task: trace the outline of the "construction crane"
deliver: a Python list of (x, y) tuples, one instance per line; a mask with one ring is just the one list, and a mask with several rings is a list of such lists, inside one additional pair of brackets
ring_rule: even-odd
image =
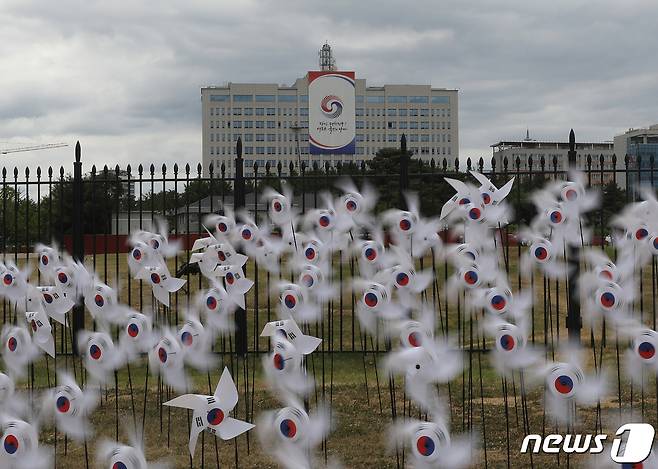
[(21, 147), (8, 149), (0, 149), (0, 154), (4, 155), (5, 154), (21, 152), (40, 150), (60, 148), (70, 146), (65, 143), (53, 143), (51, 144), (45, 144), (30, 146)]

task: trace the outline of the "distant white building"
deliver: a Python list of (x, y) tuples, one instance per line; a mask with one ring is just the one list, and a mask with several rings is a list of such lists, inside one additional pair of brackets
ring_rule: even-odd
[[(629, 187), (636, 188), (642, 185), (651, 185), (652, 181), (654, 187), (658, 187), (658, 123), (647, 128), (630, 129), (623, 134), (614, 137), (614, 149), (621, 167), (624, 167), (624, 159), (627, 154), (630, 160), (628, 165), (631, 170), (628, 174)], [(652, 174), (651, 161), (653, 156), (653, 172)]]
[[(559, 171), (567, 170), (569, 145), (568, 141), (561, 142), (557, 141), (540, 141), (532, 139), (527, 135), (525, 139), (521, 140), (501, 141), (491, 145), (497, 173), (503, 171), (505, 157), (508, 161), (507, 168), (508, 172), (516, 171), (516, 159), (520, 160), (519, 171), (528, 171), (530, 158), (532, 158), (532, 171), (541, 171), (540, 161), (543, 156), (545, 163), (544, 171), (553, 171), (555, 167)], [(614, 152), (614, 146), (612, 142), (576, 142), (576, 164), (577, 168), (584, 171), (588, 169), (588, 156), (591, 156), (592, 166), (592, 184), (601, 184), (600, 161), (600, 156), (604, 157), (604, 164), (603, 185), (613, 180), (613, 174), (609, 172), (612, 168), (612, 156)], [(557, 165), (553, 164), (556, 159)], [(617, 167), (619, 169), (619, 159)]]
[[(321, 168), (328, 162), (333, 167), (339, 162), (359, 164), (372, 158), (380, 148), (397, 147), (403, 133), (407, 138), (407, 146), (418, 158), (428, 161), (434, 158), (438, 165), (445, 157), (450, 168), (459, 156), (458, 107), (458, 91), (453, 89), (435, 88), (430, 85), (390, 84), (382, 86), (367, 86), (365, 78), (359, 78), (357, 71), (355, 83), (355, 154), (311, 155), (309, 151), (308, 130), (309, 120), (308, 75), (298, 79), (290, 86), (274, 84), (230, 83), (223, 86), (209, 86), (201, 88), (202, 114), (202, 161), (205, 174), (212, 162), (215, 175), (220, 175), (220, 166), (224, 164), (226, 177), (233, 177), (236, 141), (242, 138), (245, 175), (250, 176), (255, 161), (262, 169), (269, 162), (273, 172), (280, 161), (283, 166), (283, 173), (287, 174), (290, 162), (298, 169), (299, 162), (305, 162), (309, 169), (316, 161)], [(327, 62), (326, 53), (329, 46), (325, 45), (320, 54), (320, 66), (322, 70), (334, 70), (333, 57)]]

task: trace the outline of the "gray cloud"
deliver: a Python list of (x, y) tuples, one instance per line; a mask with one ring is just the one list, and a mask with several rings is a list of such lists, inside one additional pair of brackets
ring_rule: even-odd
[[(61, 0), (57, 2), (8, 0), (0, 8), (0, 147), (9, 147), (20, 142), (82, 141), (86, 163), (198, 162), (201, 149), (200, 86), (233, 81), (290, 83), (316, 65), (316, 51), (326, 39), (333, 45), (340, 68), (353, 69), (372, 84), (396, 83), (426, 83), (460, 90), (460, 152), (462, 157), (490, 156), (489, 145), (501, 139), (519, 138), (528, 126), (536, 139), (563, 139), (573, 126), (580, 140), (604, 140), (629, 127), (657, 123), (658, 64), (655, 60), (657, 3), (651, 0), (522, 2), (508, 1), (315, 1), (103, 1)], [(5, 156), (5, 164), (65, 164), (68, 169), (71, 149)]]

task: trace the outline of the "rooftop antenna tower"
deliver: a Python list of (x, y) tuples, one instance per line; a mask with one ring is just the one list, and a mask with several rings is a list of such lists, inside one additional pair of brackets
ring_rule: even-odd
[(335, 71), (336, 69), (335, 59), (334, 59), (330, 45), (326, 41), (318, 53), (319, 59), (319, 65), (321, 71)]

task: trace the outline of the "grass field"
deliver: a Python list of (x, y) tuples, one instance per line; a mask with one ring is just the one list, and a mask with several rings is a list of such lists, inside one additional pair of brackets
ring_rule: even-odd
[[(392, 414), (423, 417), (404, 397), (404, 386), (401, 378), (395, 379), (393, 388), (381, 367), (384, 354), (371, 353), (371, 349), (385, 350), (384, 341), (365, 342), (368, 352), (364, 354), (362, 334), (352, 312), (352, 296), (347, 288), (342, 292), (342, 309), (338, 298), (328, 309), (324, 322), (310, 331), (325, 339), (321, 350), (355, 350), (343, 353), (315, 353), (308, 358), (307, 370), (315, 376), (316, 386), (310, 401), (311, 409), (321, 400), (331, 404), (334, 427), (325, 447), (318, 450), (319, 458), (337, 459), (346, 467), (366, 468), (402, 466), (403, 453), (387, 446), (387, 433)], [(528, 385), (522, 394), (520, 375), (503, 381), (490, 366), (488, 354), (478, 352), (482, 348), (491, 348), (491, 342), (482, 339), (476, 315), (472, 324), (462, 302), (446, 302), (444, 287), (445, 267), (438, 262), (435, 271), (438, 282), (427, 291), (426, 301), (437, 309), (437, 332), (448, 330), (465, 350), (467, 367), (463, 375), (438, 389), (450, 404), (453, 433), (458, 434), (471, 428), (480, 442), (473, 459), (478, 467), (506, 467), (508, 458), (512, 466), (531, 467), (581, 466), (586, 462), (573, 456), (568, 462), (565, 455), (537, 456), (521, 455), (519, 451), (525, 433), (555, 433), (556, 425), (543, 413), (543, 388)], [(119, 437), (126, 443), (129, 434), (144, 424), (146, 454), (150, 460), (167, 459), (176, 467), (191, 467), (187, 446), (190, 417), (185, 410), (164, 408), (159, 404), (177, 394), (159, 385), (157, 377), (150, 376), (146, 387), (146, 368), (143, 362), (119, 371), (117, 389), (112, 383), (102, 395), (102, 402), (92, 419), (97, 435), (87, 446), (87, 460), (93, 462), (96, 441), (103, 437), (114, 439), (118, 428)], [(656, 424), (658, 420), (656, 401), (658, 382), (648, 377), (644, 392), (631, 386), (622, 373), (618, 383), (617, 350), (610, 331), (606, 331), (606, 347), (601, 350), (603, 332), (598, 326), (594, 331), (583, 330), (584, 345), (590, 347), (593, 336), (597, 363), (607, 369), (610, 376), (610, 393), (601, 403), (600, 412), (595, 408), (578, 408), (579, 433), (594, 432), (599, 420), (604, 432), (613, 433), (617, 426), (614, 418), (620, 414)], [(533, 330), (534, 342), (551, 350), (559, 337), (565, 340), (566, 288), (565, 282), (545, 281), (542, 277), (520, 278), (517, 269), (516, 249), (510, 249), (509, 269), (513, 289), (534, 287)], [(233, 442), (224, 442), (207, 433), (200, 439), (192, 467), (216, 467), (218, 458), (222, 467), (234, 467), (237, 458), (239, 467), (277, 467), (262, 451), (255, 430)], [(250, 354), (246, 362), (227, 353), (223, 356), (224, 364), (230, 367), (241, 395), (235, 417), (255, 421), (262, 411), (277, 408), (281, 404), (268, 391), (261, 373), (260, 355)], [(272, 277), (248, 264), (247, 275), (258, 282), (246, 300), (250, 346), (261, 351), (267, 350), (267, 341), (255, 339), (266, 320), (276, 318), (276, 297), (267, 294), (278, 278)], [(149, 287), (128, 279), (125, 254), (95, 258), (96, 270), (113, 285), (117, 277), (122, 300), (137, 309), (154, 311)], [(85, 448), (54, 433), (50, 425), (44, 422), (41, 432), (41, 443), (56, 448), (57, 467), (85, 467)], [(197, 276), (191, 276), (186, 291), (172, 296), (171, 310), (156, 309), (162, 321), (174, 324), (177, 316), (193, 299), (201, 284)], [(642, 291), (637, 310), (650, 326), (655, 316), (655, 279), (651, 267), (642, 273)], [(53, 384), (55, 364), (42, 358), (34, 367), (34, 379), (20, 384), (38, 392)], [(215, 387), (221, 371), (220, 365), (208, 374), (194, 375), (194, 392), (206, 394)], [(80, 362), (69, 357), (58, 356), (57, 366), (81, 373)], [(349, 263), (335, 273), (347, 283), (351, 275)], [(65, 342), (70, 351), (70, 342), (57, 326), (58, 352)], [(217, 351), (231, 351), (232, 341), (222, 339), (216, 344)], [(593, 370), (594, 353), (588, 347), (588, 369)], [(5, 320), (12, 319), (13, 308), (5, 303)], [(424, 259), (424, 268), (432, 267), (431, 259)], [(568, 433), (561, 426), (556, 433)]]

